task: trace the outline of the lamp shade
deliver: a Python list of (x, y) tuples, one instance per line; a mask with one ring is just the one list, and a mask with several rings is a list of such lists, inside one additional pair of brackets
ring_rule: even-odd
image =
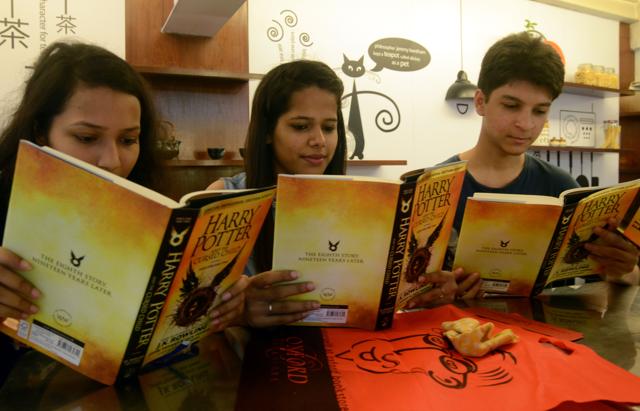
[(460, 70), (457, 75), (457, 80), (449, 87), (444, 100), (463, 99), (473, 99), (477, 86), (473, 84), (468, 80), (466, 72), (464, 70)]

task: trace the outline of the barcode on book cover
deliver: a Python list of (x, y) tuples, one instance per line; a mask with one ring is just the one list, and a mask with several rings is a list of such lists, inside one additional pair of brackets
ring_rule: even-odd
[(507, 292), (511, 281), (499, 280), (490, 280), (484, 279), (482, 281), (481, 290), (489, 292)]
[(17, 330), (17, 336), (21, 338), (26, 339), (28, 338), (29, 329), (30, 327), (29, 325), (30, 323), (24, 320), (20, 320)]
[(318, 322), (327, 323), (344, 324), (347, 322), (348, 314), (348, 306), (328, 306), (322, 305), (320, 308), (313, 311), (306, 317), (301, 322)]
[(84, 347), (83, 343), (41, 322), (34, 320), (31, 326), (31, 331), (28, 340), (40, 347), (58, 356), (75, 365), (79, 365), (83, 354)]

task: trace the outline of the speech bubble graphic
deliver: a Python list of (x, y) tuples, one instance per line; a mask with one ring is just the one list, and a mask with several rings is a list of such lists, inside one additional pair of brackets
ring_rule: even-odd
[(371, 70), (375, 72), (380, 71), (384, 68), (397, 71), (416, 71), (425, 67), (429, 64), (431, 57), (427, 49), (421, 45), (413, 41), (402, 38), (384, 38), (373, 42), (369, 47), (368, 51), (370, 58), (376, 62), (376, 66)]

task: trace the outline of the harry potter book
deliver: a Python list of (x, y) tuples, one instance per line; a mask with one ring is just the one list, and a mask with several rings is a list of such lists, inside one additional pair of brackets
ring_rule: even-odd
[(626, 235), (631, 232), (633, 217), (638, 211), (640, 192), (640, 179), (630, 182), (620, 183), (607, 188), (599, 187), (576, 188), (563, 192), (559, 198), (511, 194), (476, 193), (467, 200), (455, 257), (454, 266), (464, 268), (466, 272), (479, 272), (483, 281), (481, 288), (485, 292), (521, 296), (530, 296), (536, 294), (553, 281), (598, 273), (599, 265), (590, 258), (584, 244), (599, 241), (593, 230), (597, 226), (604, 227), (611, 216), (628, 225), (619, 227), (620, 232)]
[(322, 306), (297, 324), (381, 329), (390, 327), (397, 307), (399, 287), (412, 288), (413, 296), (418, 292), (417, 279), (419, 275), (440, 269), (467, 163), (460, 162), (408, 173), (402, 181), (394, 181), (352, 176), (280, 175), (278, 179), (274, 239), (273, 268), (296, 270), (301, 275), (297, 281), (313, 281), (316, 287), (314, 291), (291, 298), (317, 300)]
[(0, 327), (2, 332), (105, 384), (133, 375), (144, 365), (161, 358), (178, 347), (195, 341), (209, 333), (211, 320), (208, 313), (220, 302), (222, 293), (240, 277), (273, 198), (274, 188), (225, 193), (204, 191), (186, 195), (178, 202), (100, 169), (49, 148), (21, 141), (14, 175), (3, 245), (30, 262), (34, 269), (20, 273), (43, 293), (37, 301), (39, 312), (24, 319), (7, 319)]

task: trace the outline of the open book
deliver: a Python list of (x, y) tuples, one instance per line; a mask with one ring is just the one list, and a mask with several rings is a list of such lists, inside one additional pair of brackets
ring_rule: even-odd
[(585, 243), (599, 240), (592, 230), (597, 226), (604, 226), (610, 217), (615, 217), (625, 224), (617, 230), (638, 245), (638, 238), (631, 235), (633, 226), (638, 227), (638, 208), (640, 204), (640, 179), (607, 187), (590, 187), (570, 189), (562, 193), (560, 198), (512, 194), (478, 193), (467, 199), (453, 267), (463, 267), (466, 272), (479, 272), (483, 280), (482, 291), (521, 296), (530, 296), (539, 293), (544, 286), (554, 281), (597, 273), (599, 268), (584, 247)]
[(246, 190), (224, 194), (206, 191), (188, 194), (178, 202), (57, 151), (22, 141), (19, 148), (3, 241), (3, 245), (29, 261), (35, 268), (22, 274), (44, 294), (37, 302), (41, 311), (24, 319), (8, 319), (0, 327), (1, 331), (22, 342), (105, 384), (135, 374), (140, 367), (208, 334), (211, 327), (210, 310), (220, 303), (220, 296), (242, 273), (264, 219), (270, 208), (275, 189)]
[(313, 281), (317, 287), (314, 291), (292, 298), (319, 300), (322, 307), (297, 324), (304, 325), (323, 325), (380, 329), (390, 327), (396, 309), (413, 296), (430, 288), (429, 284), (424, 285), (416, 283), (419, 275), (441, 269), (466, 168), (465, 161), (433, 167), (408, 174), (403, 181), (395, 181), (353, 176), (282, 175), (278, 177), (274, 240), (273, 269), (290, 269), (300, 272), (299, 281)]

